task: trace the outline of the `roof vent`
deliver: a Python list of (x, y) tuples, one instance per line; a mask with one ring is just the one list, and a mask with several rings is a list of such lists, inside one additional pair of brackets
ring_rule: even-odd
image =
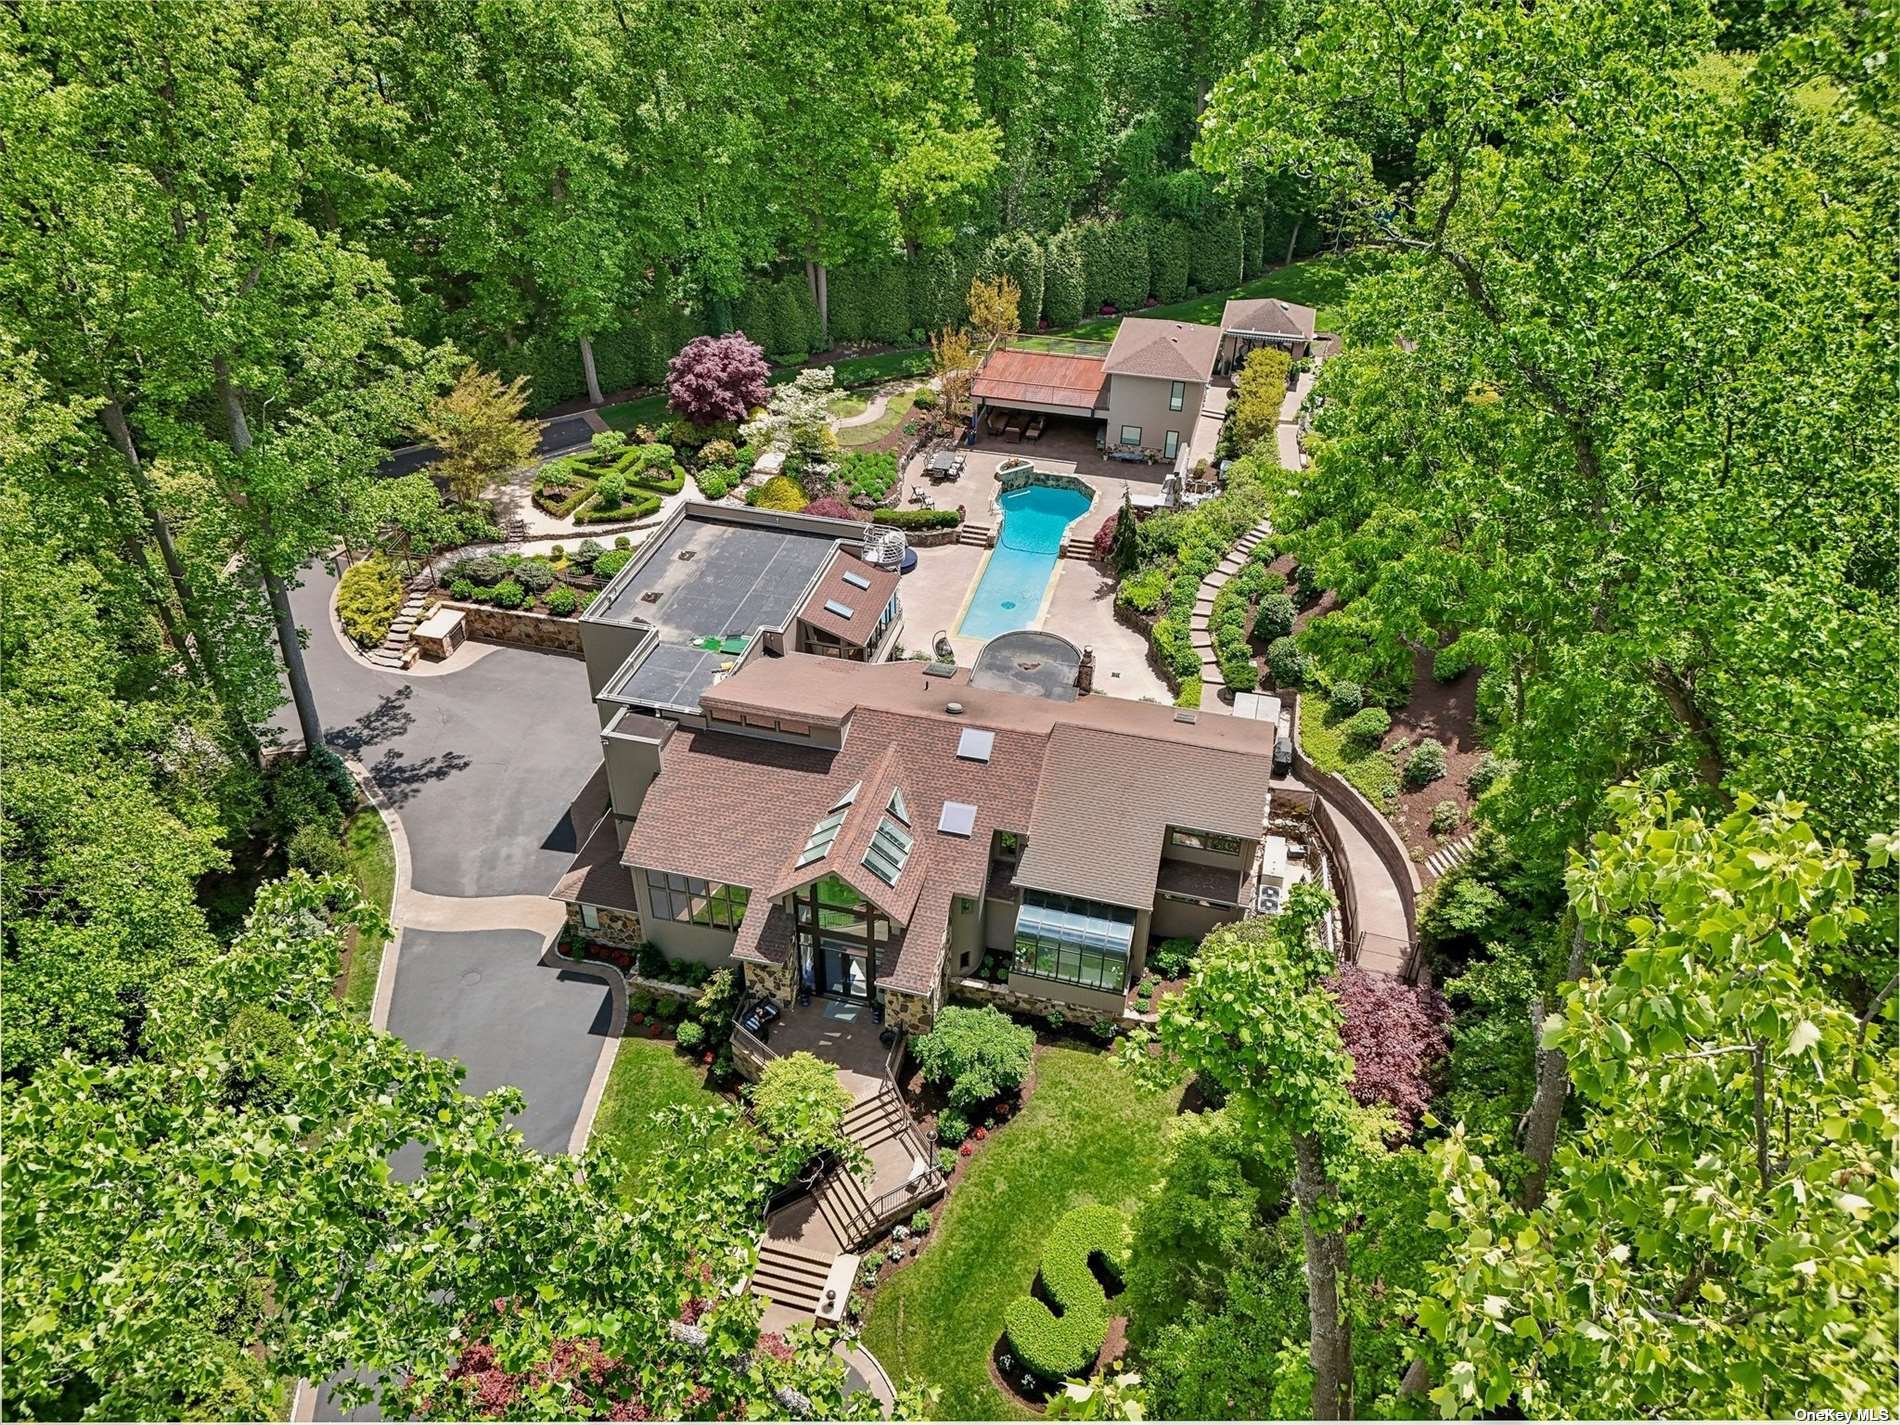
[(1198, 711), (1191, 709), (1178, 709), (1174, 715), (1174, 721), (1182, 723), (1192, 724), (1198, 722)]
[(640, 597), (641, 602), (652, 604), (657, 604), (662, 596), (661, 590), (651, 590), (642, 594)]
[(696, 556), (696, 551), (691, 549), (687, 549), (679, 552), (676, 557), (679, 562), (691, 562)]
[(952, 715), (961, 715), (964, 709), (961, 703), (956, 701), (951, 701), (946, 703), (945, 708), (946, 713)]
[(986, 763), (990, 761), (994, 740), (994, 732), (982, 729), (972, 728), (964, 730), (960, 737), (956, 755), (959, 759)]

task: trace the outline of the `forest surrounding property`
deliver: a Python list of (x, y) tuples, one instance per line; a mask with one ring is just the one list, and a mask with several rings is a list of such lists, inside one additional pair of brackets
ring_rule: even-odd
[[(1015, 327), (1104, 334), (1126, 313), (1205, 316), (1231, 291), (1309, 293), (1341, 340), (1314, 380), (1300, 471), (1280, 468), (1267, 419), (1208, 503), (1110, 534), (1117, 606), (1139, 618), (1186, 701), (1200, 692), (1189, 622), (1200, 579), (1263, 517), (1275, 532), (1220, 608), (1222, 669), (1299, 698), (1305, 748), (1398, 816), (1422, 861), (1439, 802), (1471, 850), (1419, 903), (1422, 985), (1378, 984), (1326, 953), (1317, 892), (1183, 946), (1152, 1023), (1110, 1045), (1044, 1044), (1026, 1110), (939, 1139), (952, 1196), (853, 1326), (897, 1377), (897, 1416), (1019, 1414), (992, 1353), (1063, 1362), (1077, 1339), (1099, 1348), (1093, 1394), (1044, 1379), (1053, 1407), (1177, 1417), (1749, 1417), (1894, 1408), (1900, 1213), (1895, 1039), (1900, 807), (1900, 317), (1900, 66), (1886, 10), (1840, 3), (1205, 0), (754, 0), (415, 0), (23, 0), (0, 9), (0, 1217), (0, 1406), (11, 1419), (284, 1419), (298, 1381), (331, 1381), (410, 1418), (871, 1418), (824, 1331), (766, 1329), (748, 1281), (764, 1205), (836, 1137), (837, 1121), (796, 1100), (777, 1125), (709, 1094), (693, 1033), (628, 1053), (583, 1157), (540, 1156), (510, 1123), (519, 1091), (467, 1096), (461, 1071), (368, 1024), (397, 857), (324, 729), (289, 594), (315, 560), (365, 553), (338, 613), (367, 647), (394, 623), (410, 567), (502, 536), (485, 492), (534, 455), (538, 413), (588, 407), (619, 433), (539, 477), (534, 496), (619, 518), (750, 468), (741, 425), (789, 442), (808, 362), (921, 381), (978, 290), (1016, 292)], [(612, 549), (464, 559), (470, 599), (572, 615)], [(733, 425), (678, 465), (656, 435), (669, 405)], [(899, 474), (886, 449), (858, 451), (845, 478), (874, 504)], [(1063, 1275), (1088, 1320), (1051, 1332), (1035, 1283)], [(736, 332), (726, 392), (695, 339)], [(1462, 742), (1448, 755), (1424, 714), (1456, 702)], [(445, 457), (431, 474), (386, 463), (418, 438)], [(766, 509), (806, 506), (789, 478), (755, 494)]]

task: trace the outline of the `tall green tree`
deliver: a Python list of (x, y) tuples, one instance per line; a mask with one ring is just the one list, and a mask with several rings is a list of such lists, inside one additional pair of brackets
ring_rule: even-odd
[(1418, 1318), (1434, 1340), (1436, 1401), (1447, 1415), (1487, 1414), (1508, 1406), (1534, 1417), (1764, 1417), (1790, 1414), (1803, 1400), (1830, 1399), (1849, 1409), (1892, 1404), (1894, 1243), (1900, 1203), (1893, 1163), (1900, 1113), (1891, 1043), (1819, 986), (1821, 961), (1867, 913), (1854, 903), (1854, 860), (1816, 839), (1798, 803), (1738, 799), (1734, 813), (1714, 819), (1685, 808), (1679, 798), (1619, 788), (1608, 798), (1617, 820), (1568, 871), (1571, 900), (1590, 931), (1615, 949), (1606, 973), (1582, 977), (1544, 1028), (1545, 1045), (1563, 1051), (1584, 1111), (1557, 1151), (1548, 1198), (1533, 1212), (1517, 1211), (1459, 1129), (1433, 1151), (1442, 1175), (1438, 1219), (1450, 1249)]

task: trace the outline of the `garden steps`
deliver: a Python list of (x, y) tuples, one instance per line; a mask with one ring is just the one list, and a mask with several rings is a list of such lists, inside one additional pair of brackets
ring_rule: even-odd
[(1461, 839), (1442, 846), (1428, 855), (1425, 864), (1426, 870), (1435, 878), (1442, 878), (1470, 856), (1476, 836), (1467, 836)]
[(1060, 557), (1085, 561), (1093, 560), (1093, 540), (1070, 539), (1063, 542)]
[(1201, 678), (1204, 698), (1226, 686), (1217, 661), (1212, 655), (1213, 643), (1209, 623), (1216, 598), (1223, 587), (1246, 567), (1254, 550), (1272, 531), (1271, 521), (1262, 520), (1243, 534), (1216, 568), (1199, 585), (1189, 621), (1190, 647), (1202, 656)]
[(989, 526), (966, 523), (959, 528), (957, 544), (987, 547), (992, 543), (992, 532)]
[(750, 1282), (750, 1291), (779, 1305), (797, 1310), (815, 1312), (820, 1304), (833, 1260), (800, 1252), (768, 1239), (760, 1247), (757, 1265)]

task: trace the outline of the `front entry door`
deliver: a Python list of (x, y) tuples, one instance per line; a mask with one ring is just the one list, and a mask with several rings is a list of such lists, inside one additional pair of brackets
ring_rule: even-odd
[(871, 998), (871, 984), (866, 947), (826, 937), (821, 941), (820, 954), (823, 971), (823, 992), (828, 995), (866, 1001)]

